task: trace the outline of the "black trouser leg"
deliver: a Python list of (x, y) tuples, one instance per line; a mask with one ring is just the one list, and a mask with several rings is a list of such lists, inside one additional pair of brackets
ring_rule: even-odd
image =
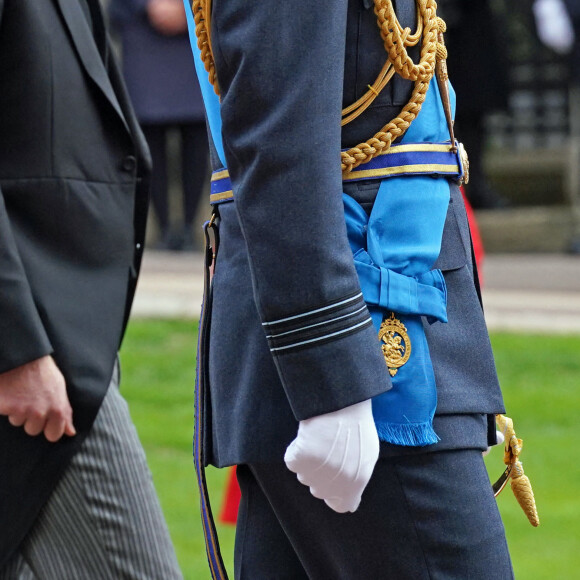
[(169, 229), (168, 181), (167, 156), (167, 132), (169, 128), (167, 125), (146, 124), (141, 126), (149, 146), (153, 163), (153, 169), (151, 179), (151, 199), (154, 210), (162, 237), (166, 235)]
[(236, 541), (236, 578), (243, 580), (251, 578), (327, 580), (333, 578), (344, 580), (376, 579), (409, 580), (463, 580), (514, 579), (503, 527), (480, 450), (466, 449), (419, 454), (379, 460), (358, 510), (352, 514), (337, 514), (310, 493), (283, 464), (256, 464), (238, 467), (242, 492), (241, 512)]
[(202, 122), (183, 124), (179, 126), (181, 136), (182, 156), (183, 209), (184, 213), (184, 226), (189, 229), (193, 223), (207, 177), (209, 168), (209, 149), (206, 125)]

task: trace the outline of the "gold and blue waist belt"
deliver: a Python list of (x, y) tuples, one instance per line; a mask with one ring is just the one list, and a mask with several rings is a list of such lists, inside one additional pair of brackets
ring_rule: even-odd
[[(349, 182), (402, 176), (419, 175), (439, 175), (460, 181), (465, 175), (466, 169), (461, 146), (452, 151), (450, 141), (441, 143), (411, 143), (391, 146), (388, 151), (363, 164), (343, 176), (343, 182)], [(232, 201), (234, 197), (228, 169), (222, 168), (213, 172), (211, 180), (210, 203), (214, 205)]]

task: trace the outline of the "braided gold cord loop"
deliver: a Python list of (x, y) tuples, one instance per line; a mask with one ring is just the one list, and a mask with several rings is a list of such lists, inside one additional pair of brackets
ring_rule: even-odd
[(434, 73), (438, 27), (436, 13), (436, 0), (417, 0), (417, 8), (423, 23), (422, 47), (420, 60), (419, 64), (414, 63), (406, 51), (403, 35), (391, 0), (375, 0), (375, 11), (382, 39), (390, 60), (393, 64), (397, 73), (406, 79), (414, 81), (420, 80), (429, 81)]
[[(343, 119), (340, 126), (348, 124), (362, 114), (375, 100), (394, 75), (395, 71), (392, 64), (388, 58), (373, 85), (369, 85), (369, 90), (359, 99), (351, 105), (342, 110)], [(411, 47), (416, 46), (422, 37), (423, 23), (420, 13), (417, 11), (417, 28), (414, 34), (409, 28), (403, 29), (398, 20), (395, 23), (400, 32), (404, 46)]]
[(216, 75), (215, 66), (211, 45), (209, 26), (211, 10), (211, 0), (193, 0), (192, 5), (192, 10), (194, 18), (195, 28), (195, 32), (197, 39), (197, 45), (201, 52), (201, 59), (208, 74), (210, 82), (214, 88), (215, 93), (219, 96), (219, 88)]
[[(435, 70), (436, 62), (446, 59), (447, 53), (443, 43), (438, 42), (438, 35), (446, 30), (445, 22), (436, 15), (436, 0), (416, 0), (417, 8), (417, 29), (413, 34), (409, 28), (403, 28), (398, 20), (391, 0), (375, 0), (375, 11), (377, 21), (387, 54), (387, 60), (375, 82), (357, 102), (342, 111), (343, 119), (341, 125), (345, 125), (359, 116), (375, 99), (396, 73), (404, 78), (415, 82), (412, 96), (398, 116), (387, 124), (369, 140), (341, 153), (341, 171), (347, 173), (387, 150), (395, 139), (402, 136), (419, 113)], [(210, 28), (211, 0), (193, 0), (192, 4), (198, 48), (210, 81), (216, 94), (220, 95), (211, 45)], [(407, 52), (406, 47), (415, 46), (421, 39), (422, 43), (419, 63), (415, 64)]]
[(398, 117), (394, 119), (372, 138), (366, 142), (360, 144), (346, 151), (341, 153), (341, 169), (343, 173), (348, 173), (360, 165), (369, 161), (389, 148), (394, 140), (404, 134), (418, 114), (424, 101), (429, 83), (418, 81), (411, 99), (403, 109)]
[[(344, 174), (367, 162), (389, 149), (393, 141), (404, 134), (418, 114), (425, 99), (429, 84), (435, 72), (435, 64), (439, 58), (443, 59), (447, 54), (445, 47), (438, 42), (438, 34), (446, 29), (444, 21), (436, 16), (436, 0), (417, 0), (418, 17), (421, 23), (422, 45), (419, 64), (414, 64), (405, 47), (409, 46), (410, 30), (402, 28), (396, 16), (391, 0), (375, 0), (375, 13), (388, 58), (387, 62), (391, 64), (395, 72), (404, 78), (416, 82), (411, 98), (396, 118), (392, 120), (369, 140), (341, 153), (341, 169)], [(417, 37), (419, 27), (413, 38)]]
[(369, 89), (363, 96), (354, 103), (342, 110), (342, 114), (343, 118), (341, 122), (341, 126), (348, 124), (362, 114), (372, 103), (379, 95), (382, 90), (388, 83), (395, 73), (391, 63), (387, 60), (381, 72), (373, 84), (368, 87)]

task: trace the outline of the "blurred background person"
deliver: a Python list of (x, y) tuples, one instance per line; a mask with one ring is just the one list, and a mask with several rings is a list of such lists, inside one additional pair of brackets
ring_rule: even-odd
[[(149, 145), (153, 161), (153, 170), (151, 195), (159, 232), (156, 249), (191, 250), (194, 246), (192, 226), (198, 204), (208, 173), (208, 143), (201, 95), (191, 62), (191, 55), (183, 0), (109, 0), (109, 13), (112, 26), (120, 36), (124, 77), (138, 118)], [(180, 137), (181, 177), (180, 184), (183, 195), (183, 213), (181, 225), (172, 224), (169, 202), (168, 135), (176, 127)]]
[[(543, 44), (547, 46), (559, 54), (568, 54), (572, 51), (575, 41), (575, 35), (574, 26), (572, 18), (575, 16), (577, 28), (580, 24), (580, 2), (577, 0), (535, 0), (533, 8), (538, 35)], [(580, 57), (580, 50), (578, 54)]]
[[(580, 164), (580, 0), (534, 0), (533, 9), (538, 36), (543, 44), (558, 54), (568, 58), (569, 89), (570, 143), (570, 155), (574, 163)], [(577, 170), (572, 172), (569, 196), (573, 219), (573, 230), (572, 237), (568, 250), (575, 254), (580, 254), (580, 174)]]
[(500, 34), (489, 0), (481, 0), (477, 2), (469, 2), (465, 0), (442, 0), (440, 4), (440, 12), (447, 24), (446, 43), (448, 50), (448, 67), (454, 88), (457, 94), (457, 107), (455, 123), (457, 137), (465, 146), (469, 157), (470, 167), (470, 182), (464, 189), (468, 199), (474, 209), (487, 209), (507, 206), (507, 201), (498, 194), (488, 181), (483, 166), (486, 133), (484, 124), (487, 113), (506, 109), (508, 102), (507, 60), (500, 44)]

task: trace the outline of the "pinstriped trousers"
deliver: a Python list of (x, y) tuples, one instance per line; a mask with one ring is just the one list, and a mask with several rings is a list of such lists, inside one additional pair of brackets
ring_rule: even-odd
[(90, 434), (66, 471), (19, 550), (0, 573), (0, 580), (169, 580), (182, 579), (175, 554), (147, 464), (145, 455), (130, 417), (127, 404), (118, 391), (118, 372), (116, 371)]

